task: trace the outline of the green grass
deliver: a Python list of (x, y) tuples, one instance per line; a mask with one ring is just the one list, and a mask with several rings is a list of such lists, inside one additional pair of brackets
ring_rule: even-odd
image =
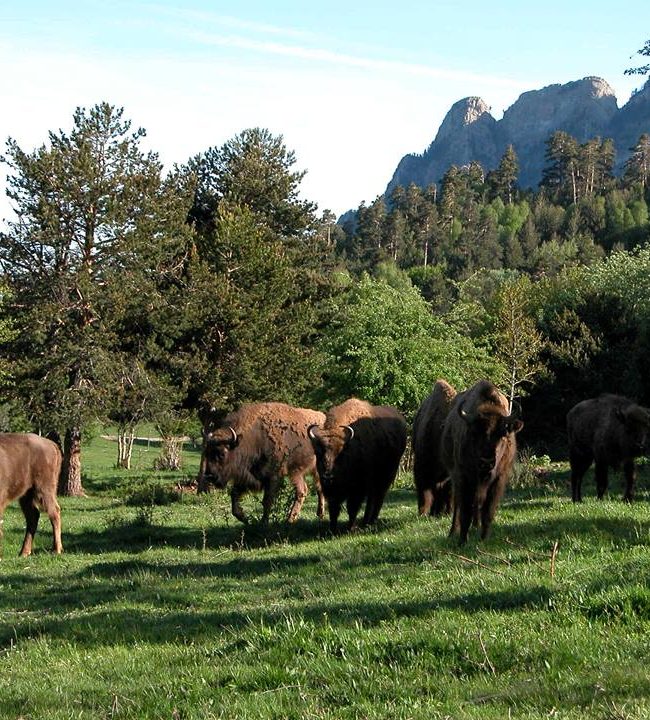
[[(17, 504), (5, 516), (4, 556), (0, 564), (0, 718), (238, 718), (410, 719), (475, 718), (639, 720), (650, 717), (650, 508), (648, 467), (643, 468), (638, 501), (631, 506), (620, 502), (620, 478), (612, 477), (612, 499), (596, 502), (591, 474), (584, 483), (585, 503), (575, 507), (568, 499), (565, 470), (554, 467), (541, 486), (508, 492), (496, 519), (492, 539), (480, 545), (473, 534), (464, 549), (447, 539), (449, 520), (417, 518), (415, 497), (405, 476), (389, 495), (378, 528), (332, 538), (315, 516), (315, 498), (310, 496), (297, 525), (243, 526), (230, 516), (227, 495), (175, 494), (176, 482), (195, 477), (199, 453), (187, 450), (185, 471), (174, 475), (151, 471), (157, 448), (137, 446), (132, 471), (114, 471), (115, 445), (98, 437), (84, 450), (84, 483), (88, 498), (61, 498), (65, 554), (53, 557), (49, 522), (43, 517), (32, 558), (16, 558), (24, 529)], [(248, 511), (259, 514), (259, 499), (250, 498)], [(550, 556), (557, 540), (558, 547), (553, 577)]]

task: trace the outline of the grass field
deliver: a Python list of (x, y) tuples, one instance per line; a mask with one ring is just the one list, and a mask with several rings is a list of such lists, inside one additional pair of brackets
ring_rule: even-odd
[[(635, 505), (620, 502), (620, 477), (611, 478), (611, 500), (596, 502), (591, 473), (584, 483), (585, 503), (575, 507), (568, 499), (566, 472), (555, 468), (537, 487), (509, 491), (497, 516), (492, 539), (480, 545), (473, 534), (464, 549), (447, 539), (449, 519), (419, 519), (408, 475), (390, 493), (377, 528), (332, 538), (315, 516), (315, 500), (312, 495), (295, 527), (276, 521), (265, 529), (233, 520), (224, 494), (178, 496), (172, 490), (180, 477), (151, 471), (157, 447), (138, 444), (131, 472), (113, 470), (116, 445), (97, 436), (84, 451), (85, 499), (61, 498), (65, 554), (52, 556), (50, 523), (42, 517), (32, 558), (16, 558), (25, 527), (17, 503), (6, 511), (3, 559), (0, 563), (0, 718), (83, 718), (246, 719), (260, 718), (523, 719), (544, 718), (617, 720), (650, 718), (650, 472), (644, 466)], [(185, 452), (186, 477), (196, 475), (198, 452)], [(250, 500), (251, 512), (259, 511), (258, 500)]]

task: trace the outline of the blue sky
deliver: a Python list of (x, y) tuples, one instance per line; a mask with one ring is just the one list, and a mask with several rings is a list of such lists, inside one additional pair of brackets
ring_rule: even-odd
[[(124, 107), (126, 116), (147, 130), (146, 147), (157, 150), (166, 166), (224, 142), (247, 127), (261, 126), (284, 136), (287, 146), (296, 152), (298, 168), (308, 170), (302, 185), (304, 196), (339, 214), (382, 193), (402, 155), (423, 151), (433, 139), (450, 105), (464, 97), (477, 94), (487, 102), (497, 120), (522, 92), (593, 75), (603, 77), (614, 89), (621, 106), (643, 79), (623, 76), (623, 70), (642, 59), (630, 56), (650, 37), (650, 5), (649, 1), (548, 0), (543, 3), (458, 1), (326, 2), (263, 1), (230, 3), (203, 0), (113, 1), (0, 0), (0, 141), (13, 136), (26, 151), (46, 141), (48, 130), (69, 129), (74, 108), (104, 101)], [(9, 215), (4, 196), (4, 165), (0, 170), (0, 218)]]

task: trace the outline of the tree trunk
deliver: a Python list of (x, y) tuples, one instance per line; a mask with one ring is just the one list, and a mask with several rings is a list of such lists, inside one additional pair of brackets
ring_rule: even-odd
[(65, 434), (63, 452), (63, 461), (59, 483), (58, 494), (69, 496), (84, 496), (85, 494), (81, 480), (81, 432), (79, 428), (67, 428)]
[(155, 462), (155, 468), (159, 470), (179, 470), (181, 467), (181, 454), (183, 439), (177, 436), (163, 436), (162, 441), (160, 457)]
[(133, 427), (118, 427), (118, 455), (116, 467), (122, 469), (130, 469), (131, 460), (135, 434), (135, 431)]

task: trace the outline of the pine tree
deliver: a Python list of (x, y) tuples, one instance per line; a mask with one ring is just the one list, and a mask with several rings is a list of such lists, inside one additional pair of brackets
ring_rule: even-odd
[(82, 494), (79, 453), (82, 430), (91, 417), (96, 417), (111, 399), (107, 388), (115, 364), (114, 329), (129, 292), (129, 279), (138, 247), (154, 240), (141, 232), (155, 214), (161, 167), (156, 154), (141, 152), (139, 143), (145, 132), (140, 129), (132, 132), (122, 110), (103, 102), (87, 111), (80, 107), (74, 114), (74, 125), (70, 134), (49, 132), (49, 143), (28, 154), (13, 139), (8, 140), (5, 161), (10, 170), (7, 193), (19, 218), (2, 237), (0, 259), (9, 285), (17, 301), (11, 304), (19, 334), (9, 349), (17, 390), (25, 403), (35, 428), (45, 430), (64, 429), (64, 468), (61, 491), (68, 494)]
[(632, 183), (636, 182), (640, 183), (644, 193), (649, 186), (650, 174), (650, 134), (644, 133), (640, 137), (636, 145), (631, 150), (631, 154), (626, 163), (624, 177), (627, 183)]
[(506, 204), (511, 204), (515, 201), (516, 185), (519, 169), (519, 165), (517, 156), (513, 146), (510, 144), (506, 149), (501, 159), (497, 168), (488, 175), (488, 183), (493, 197), (499, 197)]

